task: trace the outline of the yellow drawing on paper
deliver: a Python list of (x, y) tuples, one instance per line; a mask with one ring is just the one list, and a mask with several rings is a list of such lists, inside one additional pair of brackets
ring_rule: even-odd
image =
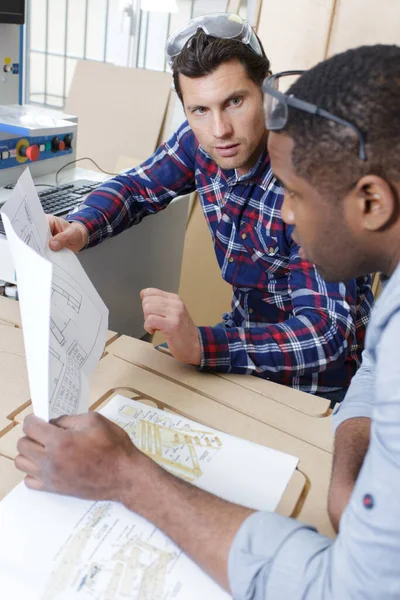
[(110, 517), (110, 502), (105, 504), (95, 505), (67, 542), (59, 556), (45, 592), (41, 600), (54, 600), (58, 598), (66, 598), (65, 593), (74, 593), (77, 597), (95, 600), (164, 600), (168, 569), (180, 554), (177, 550), (161, 548), (143, 539), (138, 535), (120, 533), (117, 539), (112, 542), (108, 552), (103, 553), (106, 549), (107, 544), (102, 544), (112, 535), (114, 524)]
[(162, 414), (150, 408), (146, 411), (127, 404), (120, 408), (119, 417), (116, 421), (128, 434), (139, 449), (167, 470), (184, 479), (192, 482), (202, 475), (201, 462), (205, 461), (209, 462), (222, 447), (222, 443), (220, 439), (214, 432), (191, 429), (186, 424), (179, 428), (180, 416), (173, 417), (166, 413)]

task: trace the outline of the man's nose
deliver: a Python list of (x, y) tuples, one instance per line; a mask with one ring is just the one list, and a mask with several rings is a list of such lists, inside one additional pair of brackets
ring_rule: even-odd
[(292, 207), (292, 203), (289, 194), (285, 191), (283, 204), (281, 210), (281, 214), (282, 218), (286, 224), (291, 225), (295, 225), (295, 218), (294, 213)]
[(221, 114), (216, 114), (213, 119), (213, 134), (215, 138), (220, 139), (227, 138), (231, 137), (233, 129), (232, 130), (232, 125), (229, 118), (225, 115)]

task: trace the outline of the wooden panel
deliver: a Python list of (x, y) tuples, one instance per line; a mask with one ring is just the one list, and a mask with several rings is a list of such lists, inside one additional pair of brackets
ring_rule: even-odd
[(9, 326), (0, 324), (0, 351), (5, 352), (12, 354), (17, 354), (23, 356), (25, 355), (23, 336), (22, 329), (13, 326)]
[[(157, 351), (149, 344), (126, 336), (122, 336), (108, 348), (108, 352), (143, 367), (195, 392), (279, 429), (327, 451), (331, 452), (333, 448), (333, 438), (331, 417), (316, 418), (294, 409), (272, 398), (257, 392), (238, 385), (234, 382), (221, 378), (209, 373), (200, 373), (192, 366), (182, 364), (166, 354)], [(308, 395), (300, 393), (282, 386), (277, 386), (283, 394), (295, 395), (299, 394), (299, 405), (302, 401), (304, 395), (308, 400)], [(265, 390), (268, 390), (268, 382), (264, 380)], [(273, 393), (277, 394), (275, 386), (273, 386)]]
[(381, 273), (374, 273), (372, 277), (372, 292), (374, 296), (375, 301), (377, 300), (380, 295), (382, 291)]
[(0, 319), (16, 326), (21, 327), (21, 319), (19, 306), (19, 302), (5, 297), (0, 296)]
[(78, 60), (65, 109), (67, 113), (79, 116), (79, 130), (77, 148), (77, 156), (90, 156), (105, 170), (112, 171), (119, 156), (123, 155), (147, 158), (156, 148), (159, 135), (166, 110), (171, 84), (171, 76), (167, 73), (148, 70), (120, 67), (100, 62)]
[(33, 413), (33, 408), (31, 403), (29, 403), (29, 405), (24, 408), (22, 406), (13, 416), (12, 414), (12, 419), (14, 423), (18, 423), (22, 424), (26, 416)]
[(303, 473), (297, 470), (296, 469), (289, 482), (287, 487), (276, 509), (276, 512), (284, 516), (295, 518), (300, 512), (302, 503), (306, 496), (307, 492), (307, 480)]
[(380, 0), (378, 5), (371, 0), (337, 0), (337, 4), (327, 54), (328, 56), (362, 45), (371, 45), (379, 43), (390, 44), (400, 44), (400, 0)]
[(331, 454), (277, 429), (219, 403), (173, 382), (112, 355), (108, 354), (97, 366), (91, 380), (91, 405), (98, 400), (105, 400), (119, 388), (124, 387), (149, 399), (155, 401), (160, 408), (166, 407), (196, 421), (225, 432), (300, 457), (299, 470), (304, 473), (311, 483), (299, 514), (301, 520), (315, 526), (324, 534), (332, 536), (333, 531), (329, 521), (326, 508), (331, 466)]
[(105, 345), (106, 347), (117, 339), (119, 335), (117, 332), (111, 331), (110, 330), (107, 332), (106, 343)]
[(256, 31), (259, 31), (259, 27), (260, 23), (261, 15), (263, 1), (261, 0), (254, 0), (254, 5), (252, 17), (252, 24)]
[[(222, 373), (215, 373), (215, 375), (232, 382), (246, 389), (252, 390), (264, 396), (268, 397), (302, 412), (314, 417), (324, 417), (331, 414), (329, 400), (310, 394), (298, 391), (286, 386), (281, 385), (261, 378), (252, 376)], [(157, 350), (172, 357), (169, 348), (159, 346)]]
[(245, 376), (234, 374), (217, 373), (218, 376), (246, 389), (255, 391), (260, 394), (301, 412), (314, 417), (327, 417), (330, 413), (330, 404), (329, 400), (310, 394), (296, 390), (292, 388), (253, 376)]
[(0, 415), (0, 435), (3, 428), (9, 425), (7, 418), (19, 408), (29, 402), (30, 398), (30, 394), (27, 374), (26, 369), (25, 357), (17, 354), (10, 354), (6, 352), (0, 351), (0, 370), (1, 392)]
[[(213, 325), (221, 321), (223, 313), (230, 309), (232, 294), (232, 287), (223, 280), (215, 254), (209, 230), (198, 198), (196, 196), (187, 225), (183, 255), (179, 289), (179, 294), (186, 306), (194, 322), (198, 325)], [(212, 301), (210, 301), (209, 289), (212, 290)], [(156, 343), (164, 340), (159, 336)]]
[(16, 469), (12, 460), (0, 456), (0, 500), (8, 493), (19, 483), (24, 479), (24, 474)]
[(334, 6), (334, 0), (282, 0), (278, 2), (274, 0), (263, 0), (261, 8), (258, 31), (266, 53), (270, 60), (273, 72), (295, 69), (307, 69), (324, 59)]
[(228, 12), (238, 14), (239, 12), (241, 1), (242, 0), (229, 0), (227, 1), (226, 12)]
[(17, 424), (4, 435), (0, 439), (0, 456), (6, 457), (10, 459), (15, 459), (18, 453), (17, 450), (17, 443), (20, 438), (24, 436), (21, 424)]
[(15, 326), (12, 324), (8, 322), (4, 321), (0, 319), (0, 325), (2, 326), (6, 326), (14, 328)]

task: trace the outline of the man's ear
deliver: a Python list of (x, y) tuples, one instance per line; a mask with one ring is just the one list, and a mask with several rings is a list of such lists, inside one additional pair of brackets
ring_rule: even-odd
[(359, 180), (354, 190), (357, 198), (358, 213), (364, 228), (368, 231), (379, 231), (386, 228), (396, 221), (399, 217), (399, 200), (395, 189), (384, 179), (375, 175), (366, 175)]

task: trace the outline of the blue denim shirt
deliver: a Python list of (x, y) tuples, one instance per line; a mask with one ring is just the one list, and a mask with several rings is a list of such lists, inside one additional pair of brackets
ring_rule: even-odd
[(341, 518), (339, 533), (336, 540), (327, 539), (309, 526), (273, 513), (255, 513), (246, 520), (237, 534), (231, 548), (229, 563), (229, 578), (233, 596), (237, 600), (399, 600), (400, 596), (400, 329), (400, 266), (398, 266), (373, 310), (367, 334), (362, 366), (354, 378), (344, 402), (335, 409), (334, 420), (335, 427), (351, 417), (371, 417), (371, 434), (369, 448), (350, 500)]

